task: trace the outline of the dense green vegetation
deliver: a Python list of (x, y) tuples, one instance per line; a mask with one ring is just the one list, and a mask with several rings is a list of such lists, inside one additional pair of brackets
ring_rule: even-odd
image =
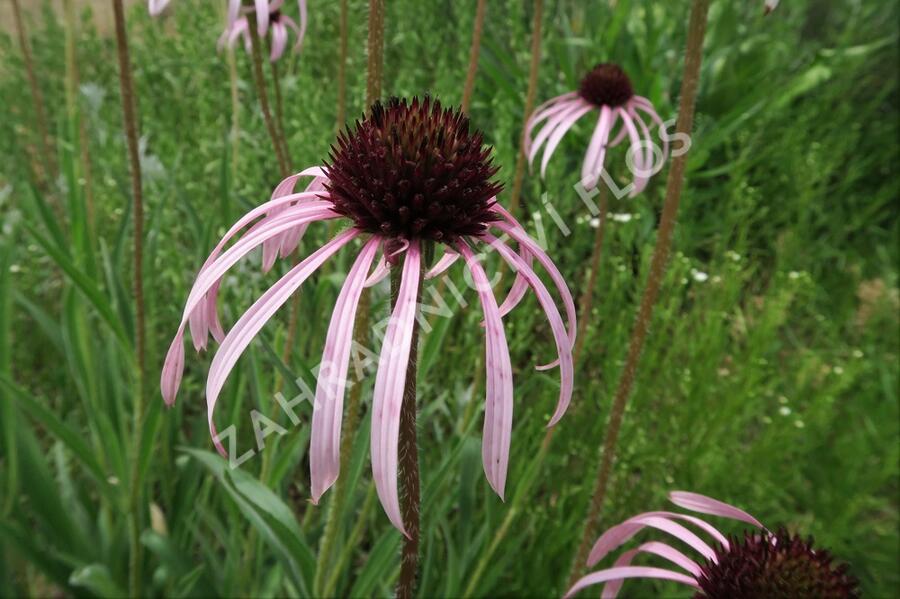
[[(842, 0), (792, 0), (764, 19), (760, 3), (713, 1), (692, 150), (674, 250), (626, 419), (604, 527), (639, 511), (664, 508), (668, 490), (690, 489), (741, 505), (764, 522), (806, 532), (849, 564), (869, 597), (889, 597), (898, 587), (898, 246), (897, 3)], [(0, 595), (120, 595), (127, 586), (127, 526), (133, 398), (130, 201), (113, 40), (83, 12), (77, 40), (78, 92), (67, 110), (64, 22), (49, 8), (29, 12), (27, 23), (56, 155), (40, 155), (25, 71), (14, 36), (0, 35), (0, 155), (0, 534)], [(140, 3), (129, 12), (129, 33), (140, 108), (147, 217), (145, 284), (148, 291), (150, 386), (141, 465), (145, 590), (173, 596), (303, 594), (310, 591), (331, 494), (317, 508), (308, 502), (309, 405), (294, 428), (272, 398), (279, 378), (311, 375), (350, 255), (341, 257), (303, 288), (298, 342), (287, 365), (280, 358), (288, 318), (284, 310), (242, 358), (223, 395), (217, 422), (238, 426), (238, 452), (255, 447), (250, 410), (257, 409), (290, 429), (237, 471), (225, 469), (208, 439), (203, 392), (210, 355), (188, 352), (186, 377), (175, 409), (164, 410), (155, 382), (194, 275), (218, 237), (242, 212), (266, 199), (279, 178), (243, 51), (237, 53), (239, 132), (233, 139), (228, 60), (214, 49), (224, 15), (215, 2), (175, 0), (169, 17), (152, 21)], [(558, 373), (531, 369), (554, 351), (552, 339), (532, 297), (505, 319), (516, 379), (516, 408), (506, 503), (491, 493), (480, 468), (482, 389), (475, 366), (484, 349), (479, 309), (458, 308), (423, 337), (419, 383), (423, 518), (422, 596), (550, 596), (561, 593), (586, 510), (609, 409), (653, 245), (664, 188), (664, 173), (639, 198), (612, 202), (611, 212), (632, 216), (611, 221), (573, 407), (560, 424), (546, 463), (533, 467), (558, 391)], [(688, 2), (547, 2), (538, 101), (574, 88), (582, 72), (597, 61), (615, 60), (666, 119), (675, 115)], [(399, 95), (431, 93), (449, 103), (460, 102), (475, 2), (391, 0), (386, 18), (385, 93)], [(530, 44), (531, 2), (499, 0), (489, 6), (471, 116), (495, 150), (503, 181), (511, 181), (522, 123)], [(322, 163), (336, 132), (338, 2), (312, 2), (304, 51), (281, 62), (286, 130), (295, 168)], [(334, 552), (322, 560), (338, 594), (389, 596), (397, 573), (400, 538), (373, 497), (365, 415), (346, 479), (349, 491)], [(543, 182), (531, 175), (524, 186), (531, 230), (545, 241), (577, 297), (584, 284), (593, 236), (588, 215), (572, 189), (592, 127), (584, 122), (565, 138)], [(348, 115), (364, 110), (366, 2), (350, 0)], [(243, 262), (223, 287), (224, 314), (230, 323), (278, 274), (261, 275), (256, 258)], [(564, 236), (540, 205), (544, 192), (572, 231)], [(372, 299), (375, 316), (387, 315), (387, 290), (379, 287)], [(60, 174), (47, 185), (35, 179), (35, 163)], [(626, 597), (668, 588), (629, 583)], [(311, 230), (306, 249), (326, 238), (322, 227)]]

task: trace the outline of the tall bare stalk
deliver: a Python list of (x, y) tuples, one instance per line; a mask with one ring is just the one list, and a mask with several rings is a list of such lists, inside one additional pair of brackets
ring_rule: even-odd
[(262, 46), (257, 27), (255, 13), (251, 12), (248, 16), (250, 21), (248, 27), (251, 41), (252, 69), (255, 84), (266, 127), (273, 145), (281, 177), (286, 177), (290, 174), (289, 165), (281, 144), (277, 125), (272, 115), (269, 102), (268, 93), (263, 70)]
[(337, 109), (336, 130), (339, 131), (343, 128), (346, 121), (346, 65), (348, 53), (348, 0), (340, 0), (339, 35), (339, 53), (337, 91)]
[(469, 62), (464, 88), (461, 107), (463, 112), (468, 112), (471, 102), (477, 70), (486, 4), (486, 0), (478, 0), (473, 30)]
[(509, 207), (509, 211), (515, 216), (519, 208), (524, 177), (525, 165), (526, 158), (524, 149), (525, 137), (525, 125), (534, 108), (541, 53), (541, 36), (543, 13), (543, 0), (535, 0), (532, 30), (531, 56), (528, 85), (524, 110), (524, 117), (520, 147), (517, 157), (513, 185)]
[[(55, 175), (56, 171), (52, 140), (50, 136), (43, 95), (40, 88), (28, 38), (23, 24), (19, 0), (11, 0), (17, 37), (23, 57), (33, 106), (37, 130), (41, 147), (41, 158), (33, 163), (38, 179), (45, 183), (47, 178), (52, 179)], [(49, 172), (43, 171), (43, 165), (47, 165)]]
[(134, 407), (133, 442), (129, 504), (130, 538), (129, 589), (131, 597), (138, 597), (141, 593), (141, 559), (142, 551), (140, 536), (142, 516), (141, 509), (140, 450), (142, 446), (146, 371), (145, 349), (146, 341), (145, 311), (143, 281), (143, 208), (141, 170), (139, 157), (137, 111), (131, 70), (123, 4), (121, 0), (112, 0), (115, 23), (120, 89), (131, 177), (133, 234), (133, 266), (135, 306), (135, 350), (137, 365)]
[[(665, 272), (683, 186), (687, 152), (683, 152), (674, 158), (668, 175), (666, 195), (647, 281), (631, 337), (627, 356), (612, 406), (599, 469), (580, 543), (576, 552), (567, 587), (572, 585), (578, 579), (595, 536), (599, 517), (607, 491), (614, 461), (617, 442), (626, 405), (632, 389), (646, 335), (651, 322), (654, 308)], [(691, 132), (700, 73), (703, 43), (710, 0), (693, 0), (688, 29), (678, 120), (676, 128), (676, 137), (683, 138)]]

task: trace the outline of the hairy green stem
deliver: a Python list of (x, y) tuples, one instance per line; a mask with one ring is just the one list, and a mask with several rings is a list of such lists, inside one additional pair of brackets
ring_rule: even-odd
[(471, 102), (477, 70), (484, 19), (486, 7), (486, 0), (478, 0), (473, 30), (472, 42), (471, 42), (469, 63), (464, 88), (461, 106), (462, 111), (468, 113)]
[(135, 298), (135, 342), (137, 367), (133, 417), (133, 443), (129, 499), (130, 556), (129, 567), (129, 589), (131, 597), (139, 597), (141, 593), (141, 549), (140, 536), (142, 516), (140, 507), (142, 488), (140, 477), (140, 451), (142, 446), (144, 411), (144, 386), (146, 378), (145, 345), (146, 334), (143, 282), (143, 209), (141, 171), (139, 158), (137, 110), (132, 78), (123, 4), (121, 0), (112, 0), (115, 23), (120, 88), (131, 178), (132, 197), (134, 294)]
[(334, 596), (336, 587), (341, 573), (356, 549), (361, 539), (368, 520), (368, 516), (375, 504), (375, 500), (377, 496), (374, 484), (370, 483), (363, 503), (354, 526), (342, 549), (325, 586), (321, 593), (322, 597), (330, 597)]
[[(598, 473), (582, 535), (572, 566), (567, 586), (571, 586), (579, 577), (596, 533), (597, 525), (609, 483), (619, 434), (626, 405), (632, 389), (646, 335), (652, 320), (653, 311), (665, 271), (682, 191), (687, 155), (686, 150), (674, 158), (668, 175), (666, 195), (647, 281), (632, 333), (627, 356), (612, 405)], [(703, 42), (710, 0), (693, 0), (688, 30), (676, 136), (683, 138), (691, 133), (700, 72)]]
[(520, 145), (520, 149), (517, 156), (513, 185), (509, 207), (509, 211), (515, 216), (519, 208), (524, 178), (526, 156), (524, 148), (525, 138), (525, 125), (530, 117), (534, 107), (541, 53), (541, 36), (543, 13), (543, 0), (535, 0), (532, 31), (531, 57), (529, 73), (529, 77), (524, 110), (524, 120)]

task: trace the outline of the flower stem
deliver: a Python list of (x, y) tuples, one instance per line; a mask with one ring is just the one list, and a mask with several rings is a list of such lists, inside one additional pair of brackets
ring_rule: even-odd
[(134, 421), (132, 435), (134, 444), (132, 457), (129, 502), (130, 553), (129, 568), (129, 596), (138, 597), (141, 593), (141, 545), (140, 541), (141, 517), (140, 503), (142, 487), (140, 477), (140, 453), (142, 445), (144, 410), (144, 384), (146, 376), (145, 349), (145, 316), (143, 282), (143, 211), (141, 169), (139, 159), (137, 113), (122, 0), (112, 0), (114, 14), (121, 97), (132, 185), (133, 255), (135, 310), (135, 348), (137, 367), (133, 415)]
[[(12, 7), (17, 36), (24, 62), (34, 110), (35, 119), (41, 146), (42, 157), (34, 163), (35, 172), (38, 179), (46, 183), (46, 177), (53, 178), (55, 171), (55, 164), (52, 141), (50, 137), (43, 95), (39, 85), (28, 39), (25, 31), (20, 8), (19, 0), (12, 0)], [(43, 164), (48, 165), (49, 173), (43, 171)]]
[(272, 75), (275, 100), (275, 124), (281, 147), (282, 154), (289, 168), (292, 163), (291, 157), (287, 142), (284, 124), (283, 103), (281, 89), (281, 80), (277, 62), (271, 62), (270, 64)]
[(346, 119), (346, 65), (348, 53), (348, 0), (340, 0), (339, 37), (339, 56), (337, 82), (337, 109), (336, 130), (340, 131), (344, 126)]
[(468, 113), (474, 88), (474, 83), (477, 70), (486, 4), (486, 0), (478, 0), (473, 30), (472, 40), (470, 50), (470, 58), (465, 83), (461, 106), (461, 111)]
[(238, 80), (236, 58), (234, 49), (230, 47), (227, 50), (227, 54), (229, 73), (230, 89), (231, 109), (232, 113), (231, 118), (230, 140), (231, 146), (231, 181), (237, 181), (239, 159), (240, 119), (240, 96), (238, 84)]
[[(397, 599), (409, 599), (413, 597), (417, 580), (419, 555), (420, 525), (419, 513), (420, 505), (420, 479), (417, 440), (416, 402), (417, 351), (419, 327), (418, 320), (414, 320), (410, 351), (400, 417), (398, 455), (398, 474), (401, 486), (400, 493), (401, 514), (407, 535), (403, 540), (401, 559), (401, 568), (396, 593)], [(402, 269), (399, 264), (391, 268), (391, 303), (392, 309), (396, 304), (402, 277)], [(425, 259), (421, 261), (417, 294), (417, 304), (421, 302), (422, 282), (425, 264), (429, 262), (426, 250)]]
[(274, 148), (281, 176), (286, 177), (290, 174), (288, 162), (282, 150), (277, 127), (270, 109), (267, 89), (263, 71), (261, 41), (258, 33), (255, 13), (251, 12), (248, 16), (250, 22), (248, 26), (251, 42), (252, 64), (253, 75), (266, 127)]
[(576, 343), (573, 354), (576, 366), (583, 350), (587, 328), (591, 313), (594, 290), (596, 286), (601, 259), (604, 236), (607, 220), (609, 188), (602, 180), (598, 190), (598, 224), (595, 234), (589, 277), (579, 302), (578, 323), (578, 329), (576, 337)]
[[(531, 61), (530, 65), (528, 85), (524, 110), (524, 122), (526, 123), (532, 112), (534, 107), (541, 53), (541, 35), (543, 12), (543, 0), (535, 0), (532, 31)], [(524, 177), (525, 165), (526, 158), (524, 149), (525, 135), (524, 125), (520, 142), (520, 149), (517, 156), (514, 179), (509, 208), (510, 212), (516, 217), (519, 208)]]
[[(598, 474), (581, 540), (575, 555), (567, 587), (571, 586), (579, 577), (596, 533), (597, 524), (606, 494), (614, 460), (617, 441), (627, 401), (630, 395), (644, 342), (652, 317), (654, 307), (664, 275), (683, 185), (687, 151), (674, 158), (668, 175), (666, 195), (657, 236), (657, 241), (651, 260), (650, 270), (629, 345), (629, 350), (612, 406)], [(676, 131), (683, 136), (689, 135), (692, 128), (697, 91), (699, 82), (703, 43), (710, 0), (693, 0), (688, 29), (683, 77), (681, 87), (679, 113)]]
[(369, 0), (369, 22), (367, 47), (368, 51), (367, 80), (366, 96), (369, 107), (381, 97), (383, 81), (383, 57), (384, 35), (384, 0)]

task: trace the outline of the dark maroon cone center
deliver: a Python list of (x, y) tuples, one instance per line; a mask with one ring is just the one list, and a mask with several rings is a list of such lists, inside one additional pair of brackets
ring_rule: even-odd
[(583, 77), (579, 86), (579, 93), (582, 98), (597, 106), (604, 106), (615, 107), (623, 105), (634, 96), (634, 92), (630, 80), (623, 70), (618, 65), (611, 63), (602, 63), (597, 65)]
[(859, 597), (858, 581), (849, 574), (845, 565), (835, 564), (829, 552), (813, 548), (813, 540), (789, 534), (784, 528), (774, 533), (746, 533), (743, 539), (733, 538), (728, 541), (731, 547), (727, 550), (720, 546), (716, 552), (717, 564), (708, 559), (697, 580), (701, 589), (694, 598), (723, 599), (794, 599), (807, 597), (821, 599), (854, 599)]
[(373, 105), (369, 115), (358, 121), (352, 129), (341, 133), (331, 149), (330, 162), (325, 165), (328, 181), (326, 185), (337, 212), (351, 218), (359, 229), (395, 239), (421, 239), (451, 243), (462, 236), (481, 234), (496, 217), (491, 207), (503, 186), (491, 180), (498, 170), (492, 163), (491, 148), (484, 148), (482, 133), (470, 132), (468, 118), (458, 110), (443, 109), (438, 101), (425, 97), (423, 101), (392, 98), (385, 106), (379, 102)]

